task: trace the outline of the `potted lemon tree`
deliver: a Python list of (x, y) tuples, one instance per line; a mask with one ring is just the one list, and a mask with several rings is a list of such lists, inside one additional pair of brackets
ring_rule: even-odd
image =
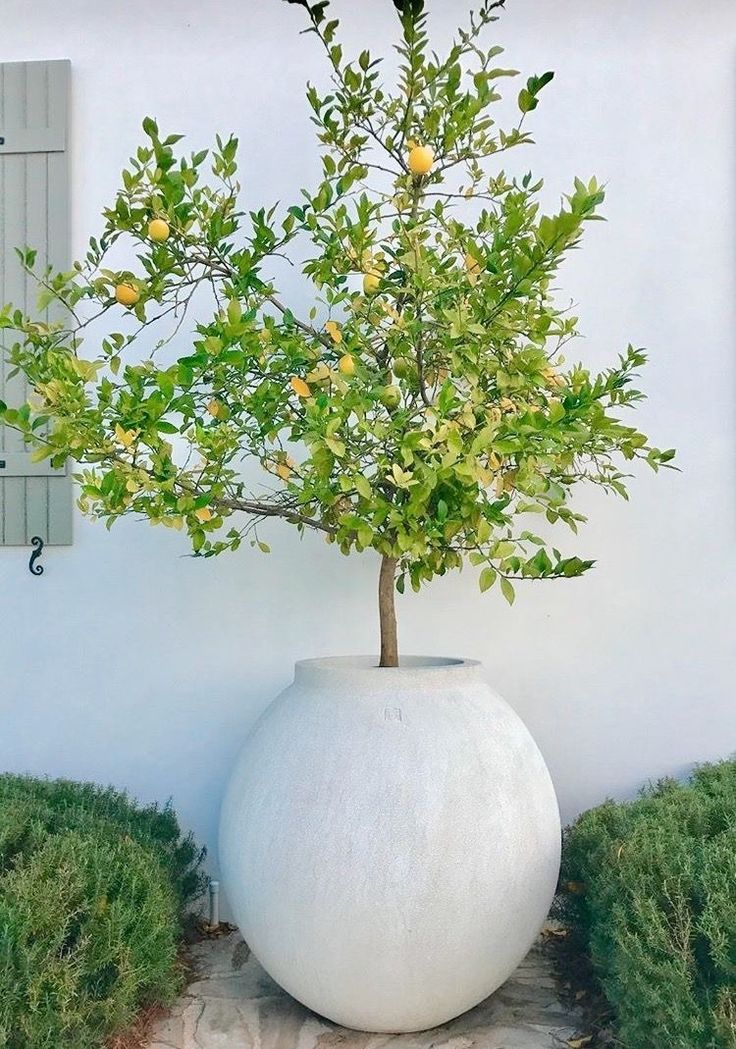
[[(222, 808), (221, 860), (234, 913), (254, 951), (273, 976), (306, 1005), (350, 1027), (399, 1032), (433, 1026), (473, 1006), (503, 981), (529, 947), (547, 911), (559, 867), (559, 816), (545, 763), (522, 723), (468, 660), (399, 656), (394, 598), (469, 562), (483, 591), (497, 589), (512, 603), (518, 582), (580, 577), (594, 562), (559, 552), (555, 536), (584, 520), (571, 503), (574, 487), (587, 482), (625, 497), (628, 464), (641, 459), (655, 469), (672, 459), (621, 417), (642, 398), (634, 379), (646, 355), (631, 346), (600, 375), (567, 359), (578, 321), (552, 297), (557, 268), (598, 212), (605, 195), (596, 179), (576, 180), (557, 210), (542, 211), (539, 178), (504, 174), (504, 154), (532, 142), (527, 123), (553, 73), (531, 76), (515, 94), (518, 116), (509, 128), (494, 119), (501, 86), (516, 75), (482, 39), (500, 3), (483, 0), (442, 58), (430, 51), (422, 0), (397, 0), (400, 62), (396, 85), (384, 84), (380, 62), (367, 51), (346, 58), (325, 0), (288, 0), (301, 6), (327, 57), (332, 79), (325, 91), (307, 88), (322, 159), (323, 179), (291, 205), (241, 209), (235, 137), (219, 138), (213, 151), (185, 152), (151, 120), (86, 256), (68, 272), (40, 271), (40, 306), (61, 305), (64, 319), (50, 324), (6, 306), (0, 315), (10, 359), (34, 389), (28, 405), (0, 405), (4, 425), (21, 429), (40, 457), (78, 463), (80, 509), (109, 525), (129, 514), (187, 533), (195, 554), (208, 558), (247, 545), (266, 553), (272, 519), (321, 536), (341, 553), (377, 557), (380, 654), (375, 657), (306, 661), (250, 734)], [(304, 316), (286, 302), (274, 276), (281, 256), (297, 258), (314, 303)], [(118, 250), (133, 244), (136, 262), (120, 269)], [(244, 460), (264, 468), (261, 481), (243, 473)], [(22, 263), (35, 273), (35, 253), (27, 248)]]

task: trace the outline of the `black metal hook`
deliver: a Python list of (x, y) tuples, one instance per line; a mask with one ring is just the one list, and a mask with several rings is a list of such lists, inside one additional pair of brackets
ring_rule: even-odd
[(36, 563), (43, 553), (44, 545), (44, 541), (40, 536), (36, 536), (31, 539), (31, 544), (34, 548), (29, 560), (29, 570), (33, 576), (41, 576), (44, 572), (44, 567)]

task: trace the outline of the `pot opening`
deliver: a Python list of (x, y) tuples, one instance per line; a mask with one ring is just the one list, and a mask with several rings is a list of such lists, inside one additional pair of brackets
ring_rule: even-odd
[(477, 661), (448, 657), (418, 656), (402, 656), (398, 667), (380, 667), (378, 655), (371, 656), (344, 656), (330, 657), (302, 660), (296, 664), (300, 667), (317, 669), (327, 671), (370, 671), (379, 670), (383, 673), (396, 673), (405, 670), (421, 669), (430, 671), (434, 669), (445, 670), (455, 667), (475, 667), (479, 665)]

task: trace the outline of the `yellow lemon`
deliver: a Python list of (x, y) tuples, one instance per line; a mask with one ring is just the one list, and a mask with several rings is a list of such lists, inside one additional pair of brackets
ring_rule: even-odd
[(411, 150), (408, 157), (408, 166), (412, 175), (419, 177), (426, 175), (431, 171), (434, 163), (434, 153), (430, 146), (415, 145)]
[(209, 508), (205, 507), (201, 507), (194, 511), (194, 515), (200, 523), (205, 523), (211, 521), (213, 516), (212, 512)]
[(118, 303), (127, 307), (133, 307), (140, 299), (140, 293), (136, 288), (129, 284), (125, 283), (121, 283), (116, 286), (115, 291), (115, 297)]
[(149, 222), (148, 229), (148, 234), (151, 240), (158, 243), (165, 241), (169, 236), (170, 232), (170, 228), (168, 224), (164, 219), (159, 218), (155, 218)]
[(340, 359), (338, 365), (339, 371), (345, 376), (353, 376), (355, 373), (355, 361), (351, 354), (345, 354)]
[(339, 325), (334, 321), (328, 321), (325, 325), (325, 329), (330, 336), (334, 343), (339, 345), (342, 341), (343, 337)]
[(305, 381), (296, 376), (291, 378), (290, 383), (292, 389), (300, 398), (307, 398), (311, 396), (311, 392), (310, 388)]
[(465, 266), (469, 282), (472, 284), (476, 283), (481, 270), (481, 265), (478, 259), (471, 254), (469, 252), (465, 257)]
[(363, 289), (365, 294), (370, 296), (376, 294), (379, 289), (381, 280), (380, 275), (374, 271), (364, 273), (363, 282)]

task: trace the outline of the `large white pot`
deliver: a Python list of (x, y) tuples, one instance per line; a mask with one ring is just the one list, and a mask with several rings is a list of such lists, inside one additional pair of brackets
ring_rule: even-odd
[(560, 851), (560, 820), (554, 790), (542, 756), (520, 718), (483, 680), (481, 665), (472, 661), (409, 658), (398, 669), (378, 669), (374, 658), (314, 659), (297, 663), (294, 683), (278, 696), (257, 723), (243, 749), (229, 785), (221, 817), (220, 857), (226, 891), (244, 938), (269, 974), (304, 1005), (346, 1027), (378, 1032), (404, 1032), (431, 1028), (473, 1007), (503, 983), (528, 951), (546, 916), (556, 884)]

